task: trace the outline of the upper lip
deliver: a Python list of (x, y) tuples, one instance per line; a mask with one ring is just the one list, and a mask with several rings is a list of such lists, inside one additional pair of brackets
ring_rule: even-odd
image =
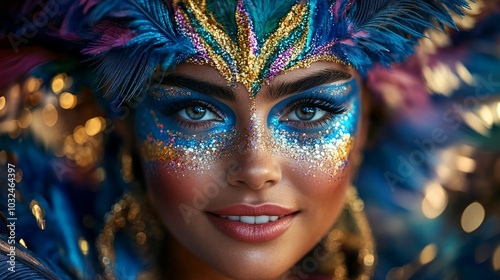
[(234, 204), (214, 211), (209, 212), (217, 215), (234, 216), (259, 216), (263, 215), (270, 216), (283, 216), (287, 215), (292, 214), (297, 211), (291, 209), (276, 205), (269, 204), (257, 205), (238, 204)]

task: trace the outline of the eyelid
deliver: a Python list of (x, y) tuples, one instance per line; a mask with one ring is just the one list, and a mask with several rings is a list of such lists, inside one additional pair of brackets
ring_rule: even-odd
[(191, 96), (196, 93), (190, 90), (176, 87), (172, 86), (167, 86), (169, 87), (158, 85), (160, 86), (154, 86), (148, 89), (148, 95), (152, 98), (157, 101), (166, 101), (174, 99), (176, 99), (188, 96)]
[(301, 106), (307, 106), (316, 107), (321, 109), (329, 113), (334, 114), (342, 114), (346, 112), (350, 107), (350, 103), (344, 102), (337, 102), (330, 100), (325, 100), (325, 99), (309, 97), (310, 98), (305, 98), (296, 100), (290, 103), (283, 108), (281, 115), (283, 116), (287, 115), (297, 108)]
[(222, 119), (226, 119), (226, 114), (221, 110), (214, 105), (206, 101), (202, 100), (195, 99), (193, 100), (189, 99), (185, 99), (177, 102), (171, 102), (163, 107), (162, 111), (168, 116), (172, 116), (177, 113), (187, 108), (196, 106), (200, 105), (205, 107), (213, 113), (218, 117)]

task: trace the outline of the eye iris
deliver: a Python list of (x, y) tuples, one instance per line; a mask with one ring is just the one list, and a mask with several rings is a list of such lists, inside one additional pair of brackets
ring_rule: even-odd
[(194, 120), (198, 120), (203, 118), (206, 114), (207, 113), (207, 109), (205, 107), (201, 106), (194, 106), (186, 108), (186, 113), (188, 117)]
[(315, 115), (317, 111), (317, 108), (313, 107), (308, 107), (304, 106), (296, 109), (295, 112), (298, 118), (299, 119), (305, 121), (312, 120)]

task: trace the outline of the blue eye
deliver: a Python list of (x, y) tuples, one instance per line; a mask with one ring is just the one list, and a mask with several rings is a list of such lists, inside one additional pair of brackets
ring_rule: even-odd
[(291, 121), (316, 121), (324, 117), (328, 112), (317, 107), (313, 106), (301, 106), (299, 107), (298, 107), (287, 115), (285, 117), (286, 120)]
[(158, 88), (154, 87), (149, 92), (145, 103), (147, 107), (155, 116), (155, 121), (159, 123), (163, 129), (173, 132), (181, 132), (187, 135), (192, 134), (199, 134), (223, 130), (226, 130), (235, 125), (236, 117), (232, 109), (223, 102), (203, 94), (190, 90), (179, 88)]
[(226, 116), (221, 110), (209, 102), (203, 100), (191, 99), (183, 100), (175, 102), (170, 102), (162, 106), (161, 111), (171, 125), (177, 126), (181, 128), (187, 129), (192, 132), (203, 132), (227, 123)]
[(313, 98), (303, 98), (295, 101), (289, 104), (278, 113), (280, 115), (279, 122), (288, 126), (301, 130), (313, 130), (323, 128), (329, 126), (335, 117), (346, 112), (349, 108), (348, 104), (344, 103), (339, 103), (321, 99)]
[(178, 115), (186, 121), (198, 122), (207, 121), (220, 121), (220, 117), (218, 116), (208, 108), (205, 106), (201, 105), (197, 105), (195, 106), (191, 106), (183, 109), (178, 112)]

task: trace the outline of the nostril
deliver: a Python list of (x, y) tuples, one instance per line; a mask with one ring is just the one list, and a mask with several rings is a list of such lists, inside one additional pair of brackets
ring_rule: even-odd
[(242, 186), (247, 187), (253, 189), (260, 189), (273, 186), (280, 182), (282, 177), (280, 165), (276, 161), (271, 159), (265, 160), (260, 160), (245, 158), (242, 159), (241, 168), (239, 168), (239, 172), (232, 173), (228, 173), (227, 179), (229, 184), (233, 186)]

